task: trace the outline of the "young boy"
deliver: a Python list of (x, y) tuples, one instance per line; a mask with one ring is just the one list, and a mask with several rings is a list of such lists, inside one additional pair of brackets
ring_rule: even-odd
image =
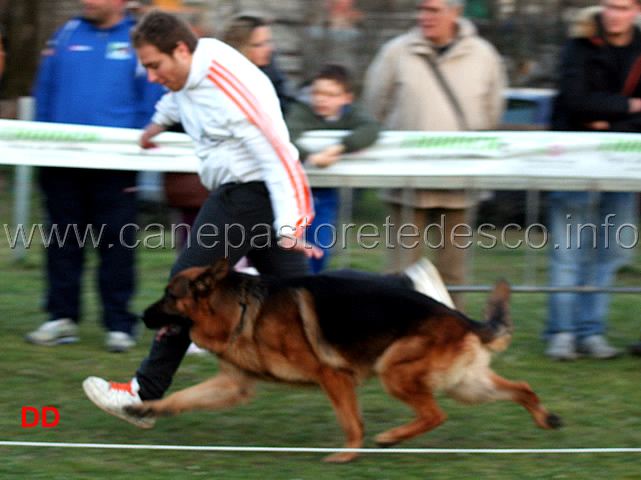
[[(327, 65), (313, 78), (311, 86), (311, 105), (300, 102), (293, 105), (286, 119), (292, 140), (299, 151), (301, 159), (305, 164), (316, 167), (325, 168), (337, 162), (342, 154), (362, 149), (374, 143), (378, 137), (379, 126), (365, 111), (354, 104), (354, 96), (348, 71), (340, 65)], [(314, 188), (312, 192), (316, 217), (306, 233), (308, 242), (317, 246), (325, 251), (323, 258), (311, 258), (312, 271), (316, 273), (322, 270), (326, 264), (332, 244), (336, 241), (336, 225), (338, 205), (338, 197), (337, 190), (333, 188)], [(309, 152), (297, 142), (303, 133), (312, 130), (346, 130), (350, 132), (337, 143), (316, 152)]]

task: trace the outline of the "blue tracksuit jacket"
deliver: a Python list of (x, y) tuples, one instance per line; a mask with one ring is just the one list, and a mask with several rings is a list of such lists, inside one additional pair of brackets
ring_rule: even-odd
[(149, 122), (154, 110), (154, 105), (164, 91), (163, 87), (147, 82), (145, 69), (139, 64), (129, 38), (129, 33), (136, 21), (127, 15), (121, 22), (107, 29), (100, 29), (82, 18), (76, 18), (69, 21), (56, 32), (43, 52), (34, 90), (37, 108), (36, 120), (41, 121), (132, 128), (141, 128)]

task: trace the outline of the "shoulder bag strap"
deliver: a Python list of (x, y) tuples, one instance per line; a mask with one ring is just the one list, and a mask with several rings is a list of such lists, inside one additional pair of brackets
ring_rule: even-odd
[(462, 109), (457, 99), (436, 63), (434, 61), (429, 55), (425, 55), (424, 57), (428, 65), (431, 69), (453, 108), (457, 118), (457, 121), (461, 130), (465, 131), (469, 130), (469, 127)]

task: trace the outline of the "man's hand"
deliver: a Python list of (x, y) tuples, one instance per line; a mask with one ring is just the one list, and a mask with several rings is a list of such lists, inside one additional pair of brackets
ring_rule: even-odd
[(589, 129), (599, 131), (603, 131), (608, 130), (610, 129), (610, 125), (608, 121), (595, 121), (587, 123), (584, 125)]
[(307, 157), (307, 163), (314, 166), (324, 168), (329, 166), (335, 163), (339, 160), (341, 155), (345, 149), (344, 145), (340, 144), (336, 144), (325, 148), (318, 152)]
[(286, 250), (290, 250), (304, 253), (308, 258), (314, 258), (318, 259), (323, 257), (324, 253), (321, 249), (314, 245), (307, 243), (305, 240), (291, 236), (282, 236), (278, 241), (278, 245), (282, 248)]
[(150, 140), (160, 133), (164, 132), (165, 128), (161, 126), (156, 124), (151, 123), (145, 127), (139, 139), (139, 144), (143, 149), (156, 148), (159, 146), (154, 142)]
[(641, 98), (630, 98), (628, 99), (629, 109), (629, 113), (637, 113), (641, 112)]

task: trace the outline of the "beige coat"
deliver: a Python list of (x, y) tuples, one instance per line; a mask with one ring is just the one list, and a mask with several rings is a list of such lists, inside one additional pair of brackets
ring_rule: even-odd
[[(391, 40), (382, 47), (366, 72), (363, 102), (373, 116), (388, 130), (453, 131), (461, 130), (454, 109), (425, 59), (428, 55), (434, 59), (458, 100), (470, 130), (490, 130), (496, 128), (502, 117), (504, 108), (503, 91), (506, 85), (505, 69), (501, 57), (491, 44), (478, 36), (475, 26), (467, 19), (458, 19), (458, 35), (453, 44), (444, 54), (439, 56), (417, 27)], [(420, 208), (444, 207), (451, 208), (464, 208), (467, 204), (461, 192), (435, 191), (422, 191), (417, 193), (414, 205)]]

